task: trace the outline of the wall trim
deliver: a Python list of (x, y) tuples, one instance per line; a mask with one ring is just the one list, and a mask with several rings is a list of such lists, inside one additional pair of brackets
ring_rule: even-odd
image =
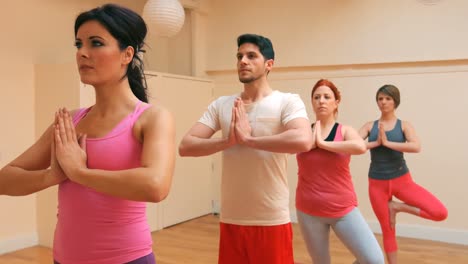
[[(402, 237), (418, 239), (435, 241), (447, 243), (464, 245), (468, 245), (468, 230), (459, 229), (437, 228), (439, 227), (426, 226), (410, 224), (397, 224), (397, 236)], [(378, 221), (374, 220), (366, 220), (370, 227), (372, 231), (376, 234), (381, 234), (381, 230)], [(295, 211), (291, 211), (291, 222), (297, 223), (297, 217)]]
[(191, 76), (181, 75), (174, 74), (161, 72), (151, 71), (145, 71), (145, 75), (147, 78), (156, 77), (164, 77), (172, 79), (178, 79), (195, 81), (208, 83), (212, 83), (215, 81), (213, 80), (208, 78), (196, 77)]
[[(271, 76), (269, 76), (269, 81), (286, 80), (292, 80), (326, 78), (339, 78), (350, 77), (373, 76), (401, 75), (416, 74), (439, 73), (468, 72), (468, 60), (450, 60), (446, 61), (409, 62), (403, 63), (387, 63), (365, 64), (335, 65), (309, 66), (274, 67)], [(237, 69), (226, 69), (228, 70), (210, 71), (206, 71), (209, 77), (215, 79), (217, 83), (233, 82), (233, 75), (237, 76)]]
[(35, 232), (32, 233), (19, 235), (1, 240), (0, 241), (0, 254), (2, 254), (34, 246), (38, 245), (38, 234)]

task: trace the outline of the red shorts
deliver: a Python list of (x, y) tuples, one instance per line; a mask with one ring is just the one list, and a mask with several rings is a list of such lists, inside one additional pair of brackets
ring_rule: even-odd
[(291, 223), (273, 226), (245, 226), (222, 223), (220, 223), (220, 242), (218, 264), (294, 264), (293, 258), (292, 229)]

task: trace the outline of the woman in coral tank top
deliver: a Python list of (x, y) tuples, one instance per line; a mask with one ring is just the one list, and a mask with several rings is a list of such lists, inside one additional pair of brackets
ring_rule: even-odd
[(329, 233), (332, 228), (338, 237), (357, 259), (357, 263), (366, 264), (384, 264), (384, 258), (378, 242), (357, 207), (357, 200), (349, 168), (350, 155), (363, 154), (366, 150), (364, 141), (360, 137), (356, 130), (351, 127), (336, 122), (336, 117), (341, 99), (340, 92), (330, 80), (320, 79), (313, 88), (311, 95), (312, 106), (315, 113), (316, 121), (313, 127), (313, 146), (310, 151), (297, 154), (298, 172), (299, 177), (296, 194), (296, 205), (298, 219), (305, 242), (314, 264), (331, 264), (331, 259), (329, 248)]
[(39, 191), (54, 185), (59, 185), (58, 219), (54, 241), (54, 262), (64, 264), (87, 264), (156, 263), (152, 250), (152, 239), (146, 216), (146, 202), (159, 202), (168, 195), (173, 175), (175, 156), (175, 127), (172, 115), (162, 106), (148, 104), (141, 54), (147, 30), (145, 23), (139, 15), (129, 9), (112, 4), (108, 4), (82, 13), (75, 20), (75, 33), (76, 58), (81, 81), (95, 88), (96, 103), (89, 108), (79, 109), (70, 112), (63, 108), (56, 112), (54, 124), (46, 131), (36, 143), (0, 171), (0, 194), (13, 195), (25, 195)]

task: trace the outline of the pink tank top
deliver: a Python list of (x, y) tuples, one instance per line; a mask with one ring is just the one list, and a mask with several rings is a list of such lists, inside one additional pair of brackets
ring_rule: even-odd
[[(321, 217), (342, 217), (348, 213), (357, 206), (357, 200), (349, 169), (350, 155), (346, 154), (332, 152), (319, 148), (315, 148), (308, 152), (300, 153), (296, 156), (298, 164), (298, 183), (296, 191), (296, 208), (301, 211), (308, 214)], [(333, 141), (344, 141), (341, 130), (343, 126), (339, 124)]]
[[(152, 239), (146, 216), (146, 203), (127, 200), (101, 193), (68, 180), (59, 185), (58, 200), (58, 221), (56, 226), (53, 253), (55, 260), (62, 264), (119, 264), (128, 262), (152, 253)], [(134, 112), (121, 121), (108, 135), (100, 138), (87, 138), (87, 164), (89, 169), (116, 170), (121, 170), (139, 167), (142, 148), (142, 144), (134, 138), (132, 130), (134, 123), (138, 118), (150, 105), (139, 102), (136, 107)], [(72, 119), (75, 125), (88, 113), (91, 108), (79, 110)]]

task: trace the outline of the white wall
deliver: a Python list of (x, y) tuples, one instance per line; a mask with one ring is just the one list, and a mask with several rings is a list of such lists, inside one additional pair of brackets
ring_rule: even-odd
[[(0, 121), (2, 129), (0, 140), (0, 167), (3, 167), (15, 157), (23, 152), (34, 140), (34, 88), (32, 79), (24, 78), (26, 76), (32, 76), (34, 71), (32, 65), (24, 63), (17, 63), (13, 59), (7, 64), (3, 62), (0, 66)], [(36, 215), (35, 198), (35, 194), (23, 197), (0, 197), (0, 254), (20, 246), (30, 246), (37, 243), (35, 215)], [(2, 56), (8, 62), (8, 56)]]
[(468, 7), (468, 2), (461, 0), (441, 1), (435, 5), (424, 5), (416, 0), (377, 1), (371, 0), (297, 0), (293, 1), (271, 0), (259, 0), (255, 1), (239, 0), (237, 1), (214, 1), (210, 17), (208, 49), (209, 53), (207, 61), (208, 70), (223, 70), (232, 68), (232, 48), (238, 35), (252, 32), (266, 35), (272, 39), (278, 55), (276, 65), (280, 67), (293, 66), (336, 65), (388, 62), (398, 62), (459, 59), (468, 57), (468, 37), (463, 33), (463, 25), (468, 24), (468, 17), (464, 14)]
[(148, 32), (146, 52), (144, 56), (146, 69), (150, 71), (155, 71), (164, 72), (181, 75), (192, 76), (192, 15), (191, 11), (186, 9), (185, 12), (185, 19), (184, 24), (180, 31), (174, 36), (169, 38), (165, 37), (158, 37), (155, 32), (152, 31), (151, 25), (148, 25), (149, 32)]

